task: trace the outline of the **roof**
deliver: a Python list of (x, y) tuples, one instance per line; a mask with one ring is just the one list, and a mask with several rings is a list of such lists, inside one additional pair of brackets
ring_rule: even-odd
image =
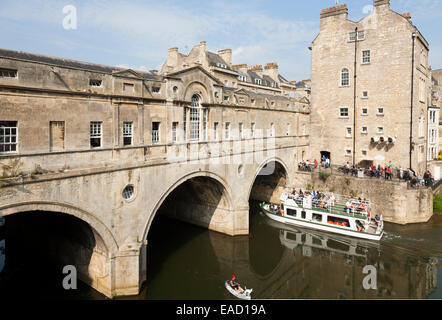
[(226, 69), (231, 70), (226, 62), (218, 54), (208, 51), (207, 52), (207, 56), (209, 61), (209, 65), (212, 66), (217, 66), (218, 64), (222, 64), (226, 66)]
[[(107, 73), (111, 74), (114, 71), (123, 71), (128, 69), (126, 68), (116, 67), (98, 64), (91, 63), (56, 57), (19, 51), (4, 49), (0, 49), (0, 57), (7, 58), (43, 63), (57, 66), (64, 67)], [(153, 80), (158, 79), (155, 75), (149, 72), (141, 71), (135, 71), (146, 79)]]

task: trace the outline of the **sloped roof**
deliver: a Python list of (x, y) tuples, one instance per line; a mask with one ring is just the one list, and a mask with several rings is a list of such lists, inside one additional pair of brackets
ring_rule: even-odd
[[(0, 49), (0, 57), (7, 58), (36, 62), (44, 63), (57, 66), (100, 72), (110, 74), (115, 71), (122, 71), (127, 70), (126, 68), (116, 67), (74, 60), (44, 55), (12, 50), (4, 49)], [(142, 76), (146, 79), (151, 80), (158, 79), (155, 75), (149, 72), (141, 71), (136, 70), (136, 73)]]

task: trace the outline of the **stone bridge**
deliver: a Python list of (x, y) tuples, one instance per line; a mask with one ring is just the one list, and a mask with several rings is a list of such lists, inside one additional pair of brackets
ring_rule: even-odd
[[(148, 152), (150, 161), (144, 161), (145, 148), (136, 148), (127, 152), (132, 152), (133, 163), (121, 165), (116, 151), (107, 151), (110, 161), (103, 166), (94, 168), (66, 170), (56, 173), (48, 173), (3, 180), (0, 190), (0, 214), (6, 217), (7, 226), (9, 216), (22, 213), (36, 217), (49, 212), (58, 213), (82, 222), (67, 222), (67, 230), (59, 232), (73, 235), (68, 242), (57, 241), (54, 230), (47, 231), (54, 234), (51, 244), (57, 261), (69, 265), (75, 265), (80, 279), (108, 297), (138, 294), (147, 274), (147, 237), (153, 221), (157, 215), (163, 212), (176, 218), (232, 236), (249, 234), (249, 198), (265, 200), (277, 197), (282, 188), (293, 180), (296, 161), (296, 142), (293, 138), (267, 139), (261, 148), (253, 147), (254, 140), (242, 141), (243, 144), (251, 144), (250, 150), (243, 145), (241, 152), (236, 153), (232, 141), (230, 152), (217, 151), (217, 147), (210, 143), (184, 144), (180, 146), (151, 147)], [(47, 155), (45, 163), (56, 161), (57, 155)], [(185, 154), (171, 161), (170, 154)], [(38, 230), (30, 230), (32, 234), (39, 238)], [(81, 239), (74, 240), (77, 234), (86, 235)], [(91, 151), (90, 156), (97, 157), (96, 151)], [(100, 154), (101, 159), (106, 159), (105, 154)], [(179, 148), (190, 151), (183, 153)], [(71, 153), (73, 158), (78, 155)]]

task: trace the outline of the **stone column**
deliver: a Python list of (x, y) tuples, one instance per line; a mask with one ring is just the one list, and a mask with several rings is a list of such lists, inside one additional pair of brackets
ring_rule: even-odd
[(112, 105), (112, 109), (113, 135), (113, 146), (117, 148), (120, 144), (120, 118), (120, 107), (119, 103), (113, 103)]
[(139, 145), (144, 145), (144, 104), (138, 104), (138, 129), (139, 141)]

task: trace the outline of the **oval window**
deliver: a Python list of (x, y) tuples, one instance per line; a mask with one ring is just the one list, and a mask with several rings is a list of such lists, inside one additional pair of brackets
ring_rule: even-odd
[(122, 195), (125, 200), (131, 200), (134, 196), (134, 187), (133, 185), (129, 185), (124, 188)]

